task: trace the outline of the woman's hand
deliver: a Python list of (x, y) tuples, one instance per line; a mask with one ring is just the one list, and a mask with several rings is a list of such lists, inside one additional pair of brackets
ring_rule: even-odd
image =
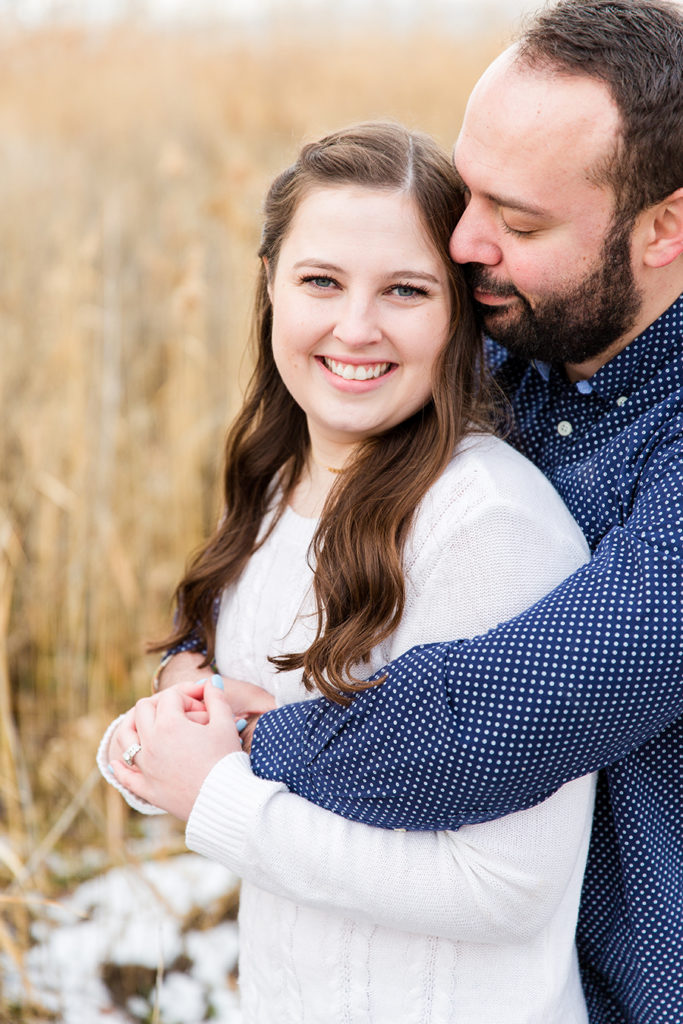
[[(111, 736), (107, 758), (108, 761), (121, 760), (126, 750), (139, 740), (135, 724), (135, 716), (136, 708), (132, 707), (124, 716)], [(192, 721), (202, 724), (208, 722), (208, 716), (203, 699), (204, 686), (194, 683), (181, 684), (180, 688), (186, 698), (185, 702), (186, 714)], [(145, 699), (157, 703), (160, 694)]]
[(136, 740), (136, 736), (134, 720), (135, 709), (131, 708), (122, 718), (112, 735), (110, 740), (107, 758), (110, 761), (122, 759), (124, 753)]
[[(136, 741), (142, 749), (135, 755), (133, 767), (128, 768), (122, 760), (112, 761), (112, 769), (118, 781), (137, 796), (186, 821), (204, 780), (216, 763), (228, 754), (242, 749), (232, 710), (223, 692), (216, 686), (191, 684), (186, 686), (173, 686), (151, 697), (140, 700), (126, 716), (114, 735), (110, 749), (113, 755), (114, 738), (125, 749)], [(203, 703), (196, 696), (203, 693)]]

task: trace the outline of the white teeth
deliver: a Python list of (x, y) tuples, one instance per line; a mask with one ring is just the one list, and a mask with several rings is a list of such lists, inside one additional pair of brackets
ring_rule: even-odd
[(340, 362), (324, 357), (323, 360), (327, 368), (336, 375), (348, 380), (355, 380), (362, 381), (372, 379), (376, 379), (387, 372), (391, 364), (389, 363), (380, 363), (365, 365), (354, 365)]

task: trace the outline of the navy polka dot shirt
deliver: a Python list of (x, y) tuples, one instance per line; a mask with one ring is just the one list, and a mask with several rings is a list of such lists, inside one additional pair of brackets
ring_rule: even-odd
[(511, 441), (546, 472), (581, 525), (594, 553), (590, 562), (527, 612), (476, 639), (414, 648), (389, 666), (386, 683), (359, 695), (348, 709), (319, 700), (289, 705), (263, 716), (255, 732), (251, 764), (258, 775), (284, 781), (291, 790), (346, 817), (382, 827), (433, 830), (490, 819), (537, 803), (566, 781), (601, 767), (593, 834), (576, 939), (592, 1024), (671, 1024), (683, 1022), (683, 297), (588, 382), (573, 385), (555, 368), (525, 363), (498, 351), (498, 373), (512, 400), (518, 425)]

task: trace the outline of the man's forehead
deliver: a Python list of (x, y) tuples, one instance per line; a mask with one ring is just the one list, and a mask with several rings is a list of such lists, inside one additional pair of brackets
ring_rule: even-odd
[(454, 146), (453, 161), (466, 186), (471, 187), (468, 179), (473, 164), (485, 173), (499, 175), (512, 166), (545, 164), (551, 167), (563, 164), (566, 171), (581, 174), (611, 156), (619, 127), (619, 114), (608, 90), (601, 82), (585, 76), (558, 75), (527, 69), (511, 61), (507, 51), (503, 60), (496, 61), (477, 84), (468, 103), (462, 127)]

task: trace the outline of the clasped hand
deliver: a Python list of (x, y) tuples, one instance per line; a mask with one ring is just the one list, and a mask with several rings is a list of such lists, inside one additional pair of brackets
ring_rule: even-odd
[[(273, 698), (258, 686), (230, 681), (228, 688), (231, 704), (225, 692), (208, 681), (180, 683), (139, 701), (124, 716), (110, 740), (109, 755), (112, 770), (118, 781), (135, 795), (186, 821), (207, 775), (225, 755), (244, 749), (234, 720), (248, 711), (262, 712), (274, 706)], [(133, 743), (139, 743), (141, 748), (130, 768), (121, 759), (123, 754)]]

